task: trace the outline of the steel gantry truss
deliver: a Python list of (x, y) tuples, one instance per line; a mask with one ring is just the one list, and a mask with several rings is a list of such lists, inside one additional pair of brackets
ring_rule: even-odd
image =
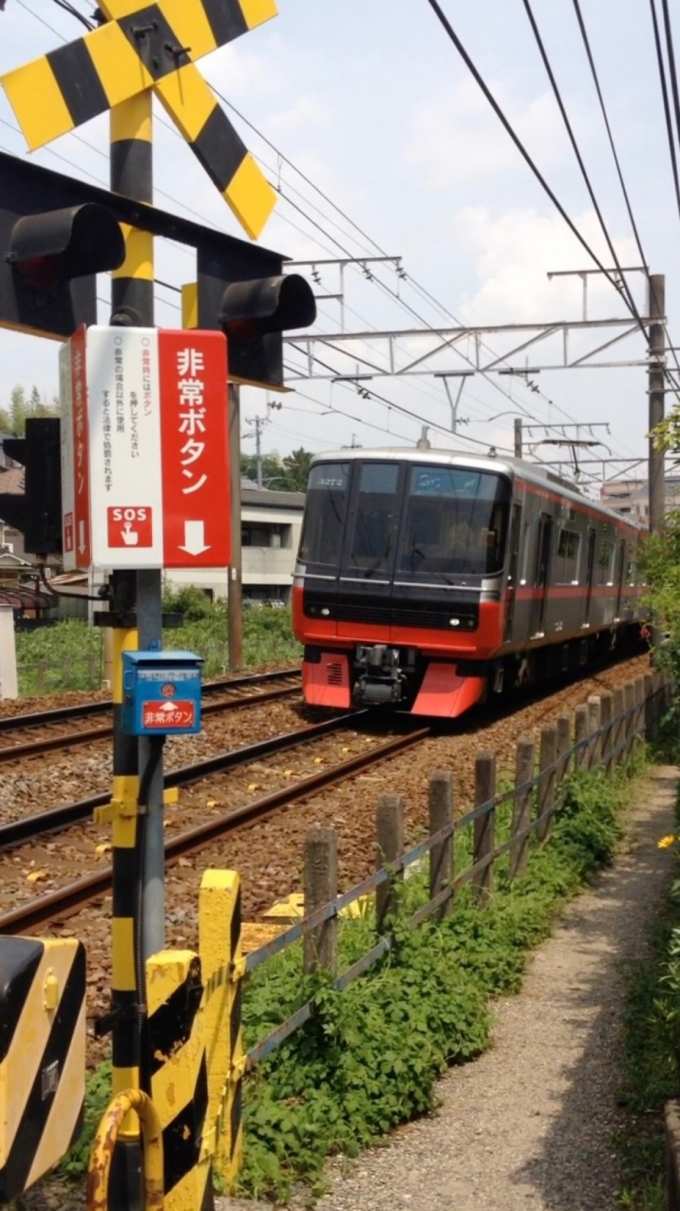
[[(608, 361), (593, 361), (596, 357), (628, 337), (640, 333), (640, 325), (629, 318), (563, 320), (546, 323), (519, 323), (477, 326), (425, 327), (386, 331), (337, 332), (284, 337), (286, 344), (302, 356), (303, 364), (290, 369), (287, 381), (354, 379), (368, 372), (370, 376), (397, 377), (454, 374), (463, 367), (459, 365), (444, 370), (433, 361), (449, 351), (460, 356), (480, 374), (492, 373), (525, 375), (542, 371), (572, 369), (606, 369), (626, 367), (649, 367), (649, 358)], [(561, 359), (512, 367), (512, 359), (533, 350), (551, 337), (561, 338)], [(615, 330), (615, 335), (576, 356), (570, 355), (569, 336), (592, 331), (603, 332)], [(489, 356), (484, 344), (485, 338), (496, 335), (513, 337), (523, 333), (529, 334), (502, 354)], [(319, 369), (319, 361), (328, 357), (329, 351), (352, 363), (355, 373), (344, 364), (334, 368)], [(456, 348), (465, 338), (473, 342), (473, 353), (465, 356)], [(403, 346), (421, 342), (429, 346), (415, 356)], [(376, 352), (371, 357), (357, 351), (357, 345), (368, 346)], [(644, 315), (640, 320), (646, 331), (652, 320)], [(386, 360), (381, 365), (378, 354)]]

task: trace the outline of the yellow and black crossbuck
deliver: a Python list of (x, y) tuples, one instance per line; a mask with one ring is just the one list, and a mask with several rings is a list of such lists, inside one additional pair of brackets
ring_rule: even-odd
[(257, 239), (274, 206), (276, 195), (196, 67), (195, 61), (277, 15), (275, 0), (163, 0), (147, 5), (138, 0), (102, 0), (99, 6), (107, 20), (100, 28), (1, 77), (1, 81), (31, 151), (148, 89), (152, 88), (247, 233)]

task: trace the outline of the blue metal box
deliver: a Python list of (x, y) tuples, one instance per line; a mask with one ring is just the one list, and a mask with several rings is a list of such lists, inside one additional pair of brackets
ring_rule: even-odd
[(134, 735), (195, 734), (201, 730), (201, 658), (190, 651), (135, 651), (123, 653), (123, 697), (122, 726), (125, 733)]

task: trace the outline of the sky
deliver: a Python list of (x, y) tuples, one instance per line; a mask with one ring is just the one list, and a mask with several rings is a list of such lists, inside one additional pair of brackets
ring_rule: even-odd
[[(255, 418), (263, 417), (262, 450), (284, 456), (295, 448), (324, 452), (344, 446), (413, 446), (426, 427), (432, 446), (482, 453), (511, 449), (514, 418), (523, 417), (526, 453), (568, 469), (570, 449), (553, 443), (570, 437), (599, 444), (579, 448), (582, 483), (623, 474), (630, 464), (602, 460), (645, 458), (647, 447), (646, 344), (639, 333), (611, 346), (599, 360), (634, 363), (621, 368), (546, 370), (563, 360), (562, 330), (506, 363), (526, 375), (459, 375), (475, 366), (476, 338), (467, 336), (425, 363), (428, 374), (399, 376), (396, 372), (437, 345), (432, 327), (489, 327), (579, 321), (583, 314), (583, 282), (577, 275), (548, 278), (549, 273), (595, 267), (532, 174), (425, 0), (279, 0), (279, 17), (199, 62), (203, 75), (251, 125), (226, 111), (281, 196), (259, 242), (297, 261), (315, 261), (314, 289), (320, 297), (314, 333), (363, 335), (337, 349), (314, 345), (311, 366), (302, 341), (286, 347), (287, 394), (242, 390), (243, 450), (254, 453)], [(671, 341), (680, 347), (680, 219), (674, 191), (649, 6), (641, 0), (579, 0), (648, 270), (666, 275), (666, 311)], [(613, 264), (535, 42), (523, 0), (440, 0), (451, 25), (563, 207), (606, 267)], [(636, 267), (640, 262), (571, 0), (532, 0), (532, 8), (620, 265)], [(155, 123), (155, 204), (237, 235), (245, 235), (161, 108)], [(8, 0), (0, 18), (0, 75), (86, 32), (52, 0)], [(58, 345), (51, 341), (0, 331), (0, 407), (16, 383), (56, 393)], [(32, 155), (35, 161), (60, 172), (108, 185), (108, 119), (102, 116)], [(156, 241), (156, 277), (176, 288), (194, 277), (193, 253)], [(620, 295), (602, 275), (588, 277), (588, 318), (601, 320), (628, 316)], [(481, 335), (478, 352), (486, 365), (523, 343), (530, 333), (504, 330)], [(6, 97), (0, 92), (0, 148), (18, 156), (29, 154)], [(568, 355), (574, 359), (626, 330), (605, 328), (569, 336)], [(155, 321), (170, 328), (180, 326), (179, 295), (158, 285)], [(647, 314), (646, 278), (635, 271), (627, 277), (640, 314)], [(340, 268), (323, 260), (400, 257), (399, 267), (385, 259)], [(462, 385), (457, 433), (453, 436), (447, 384), (454, 397)], [(108, 281), (99, 279), (100, 323), (108, 322)], [(387, 342), (368, 334), (402, 330), (390, 360)], [(80, 13), (92, 16), (93, 0), (71, 0)]]

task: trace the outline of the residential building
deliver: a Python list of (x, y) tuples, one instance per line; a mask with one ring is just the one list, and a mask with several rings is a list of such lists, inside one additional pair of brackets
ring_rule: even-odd
[[(649, 493), (647, 480), (617, 480), (601, 485), (601, 500), (609, 508), (625, 516), (643, 526), (649, 526)], [(680, 510), (680, 476), (667, 476), (665, 480), (665, 507), (668, 512)]]

